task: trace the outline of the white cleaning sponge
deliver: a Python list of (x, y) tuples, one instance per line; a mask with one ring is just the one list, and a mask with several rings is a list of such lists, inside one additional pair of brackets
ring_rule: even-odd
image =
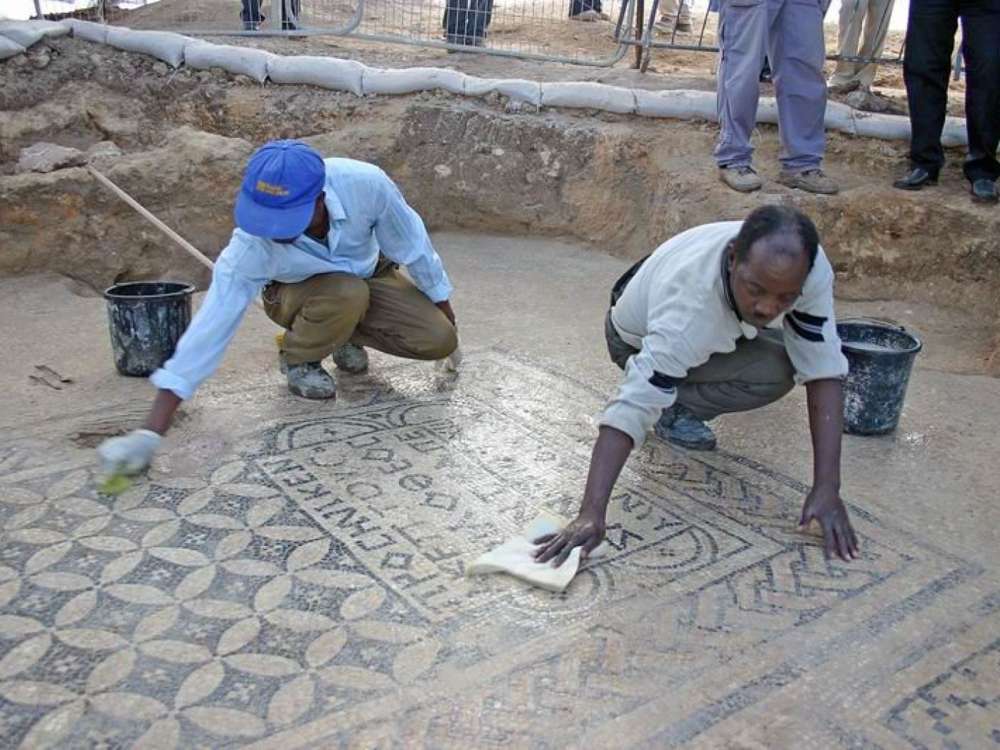
[[(499, 546), (477, 558), (466, 570), (467, 576), (497, 573), (505, 573), (547, 590), (563, 593), (578, 572), (580, 565), (581, 546), (574, 548), (565, 562), (556, 569), (551, 562), (539, 563), (535, 561), (534, 554), (538, 548), (532, 540), (558, 532), (564, 524), (561, 520), (546, 514), (538, 517), (518, 536), (512, 537)], [(604, 542), (589, 554), (591, 559), (602, 556), (607, 550)]]

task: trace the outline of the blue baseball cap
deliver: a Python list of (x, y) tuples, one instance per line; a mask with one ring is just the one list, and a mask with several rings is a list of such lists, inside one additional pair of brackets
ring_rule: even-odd
[(317, 196), (322, 192), (325, 181), (325, 165), (321, 156), (316, 150), (299, 141), (291, 140), (274, 140), (260, 147), (249, 159), (234, 210), (235, 224), (247, 233), (269, 239), (288, 239), (297, 237), (305, 231), (311, 221)]

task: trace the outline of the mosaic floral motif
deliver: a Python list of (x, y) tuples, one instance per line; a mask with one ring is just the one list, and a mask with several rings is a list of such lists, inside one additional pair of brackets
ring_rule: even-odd
[[(557, 725), (581, 694), (603, 707), (585, 720), (594, 726), (660, 698), (660, 684), (782, 638), (907, 570), (919, 554), (912, 545), (884, 543), (878, 522), (860, 519), (865, 559), (850, 565), (825, 560), (816, 538), (791, 532), (802, 491), (792, 481), (723, 454), (702, 461), (652, 442), (622, 474), (609, 517), (610, 556), (587, 567), (564, 595), (552, 595), (498, 577), (467, 579), (464, 566), (477, 554), (520, 529), (540, 511), (572, 515), (588, 462), (592, 425), (578, 415), (597, 412), (601, 398), (577, 383), (490, 353), (471, 360), (460, 379), (443, 381), (421, 364), (396, 368), (360, 402), (323, 415), (270, 424), (203, 475), (141, 481), (117, 499), (97, 495), (89, 455), (71, 451), (47, 464), (37, 461), (38, 440), (15, 438), (0, 446), (0, 728), (6, 746), (219, 747), (301, 730), (332, 738), (349, 725), (353, 738), (437, 744), (558, 746)], [(408, 707), (405, 734), (395, 723), (365, 724), (388, 697)], [(546, 645), (568, 622), (579, 640), (567, 654)], [(627, 603), (631, 620), (612, 621)]]

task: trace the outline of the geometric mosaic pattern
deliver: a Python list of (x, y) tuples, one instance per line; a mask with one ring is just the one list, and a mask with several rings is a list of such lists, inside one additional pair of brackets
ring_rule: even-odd
[[(347, 398), (321, 417), (300, 416), (269, 424), (200, 476), (144, 480), (116, 499), (96, 494), (90, 453), (56, 448), (51, 441), (14, 437), (0, 445), (0, 731), (8, 747), (227, 747), (259, 740), (270, 746), (560, 747), (589, 736), (594, 747), (645, 742), (656, 748), (686, 742), (825, 659), (834, 659), (859, 631), (854, 626), (811, 638), (825, 618), (862, 619), (869, 634), (892, 626), (979, 569), (890, 531), (872, 515), (853, 509), (864, 556), (851, 564), (825, 559), (817, 539), (794, 531), (805, 488), (769, 470), (723, 453), (693, 457), (652, 440), (625, 468), (610, 508), (608, 536), (612, 554), (588, 564), (565, 594), (550, 594), (501, 577), (465, 578), (467, 562), (533, 520), (541, 508), (571, 518), (580, 500), (601, 395), (564, 376), (526, 365), (500, 352), (470, 356), (459, 378), (444, 378), (425, 365), (405, 364), (356, 382), (364, 401)], [(981, 747), (1000, 736), (964, 729), (975, 711), (999, 725), (996, 642), (895, 708), (890, 722), (904, 737), (941, 736), (941, 747)], [(718, 671), (765, 647), (781, 655), (773, 673), (748, 673), (740, 685), (720, 692), (712, 681)], [(611, 720), (644, 711), (660, 717), (654, 731), (632, 737), (609, 728)], [(702, 704), (680, 716), (668, 702), (670, 685), (705, 686)]]
[(961, 660), (944, 673), (918, 688), (914, 693), (892, 709), (887, 720), (887, 725), (917, 748), (938, 747), (948, 750), (965, 747), (970, 748), (1000, 747), (1000, 637), (986, 647)]

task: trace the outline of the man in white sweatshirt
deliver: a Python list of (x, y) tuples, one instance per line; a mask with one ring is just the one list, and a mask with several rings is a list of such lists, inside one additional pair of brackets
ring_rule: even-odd
[(610, 358), (626, 371), (624, 381), (602, 416), (579, 516), (559, 533), (538, 539), (537, 560), (562, 563), (574, 547), (582, 546), (584, 557), (604, 538), (606, 510), (613, 486), (631, 451), (641, 445), (651, 427), (662, 438), (692, 450), (714, 450), (716, 438), (705, 422), (723, 413), (756, 409), (783, 397), (798, 382), (806, 385), (814, 458), (814, 482), (801, 510), (800, 525), (816, 520), (823, 530), (826, 552), (848, 560), (857, 556), (858, 542), (839, 492), (843, 397), (842, 378), (848, 373), (833, 315), (833, 269), (819, 245), (818, 232), (809, 218), (791, 207), (767, 206), (755, 210), (745, 221), (722, 222), (693, 228), (671, 239), (633, 267), (615, 284), (605, 325)]

